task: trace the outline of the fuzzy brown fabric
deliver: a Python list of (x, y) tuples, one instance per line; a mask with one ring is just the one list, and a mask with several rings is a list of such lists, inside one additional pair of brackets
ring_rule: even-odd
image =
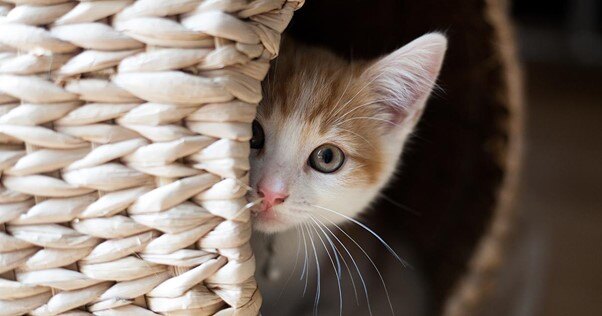
[[(516, 66), (500, 52), (499, 28), (506, 22), (503, 4), (498, 1), (470, 0), (449, 0), (397, 1), (393, 0), (349, 1), (322, 0), (308, 1), (292, 22), (289, 34), (300, 40), (314, 45), (325, 46), (348, 58), (372, 58), (397, 48), (426, 32), (435, 31), (445, 32), (449, 39), (449, 47), (440, 81), (442, 90), (431, 99), (414, 139), (408, 146), (400, 176), (385, 194), (396, 201), (419, 213), (415, 215), (383, 199), (374, 207), (375, 211), (368, 218), (388, 240), (402, 235), (413, 243), (431, 285), (433, 314), (441, 314), (445, 303), (459, 287), (460, 280), (469, 270), (469, 261), (474, 255), (479, 242), (487, 232), (498, 211), (499, 197), (507, 178), (508, 161), (517, 133), (512, 127), (518, 120), (516, 111), (520, 98), (508, 82), (508, 71)], [(498, 15), (504, 18), (491, 21), (492, 2)]]

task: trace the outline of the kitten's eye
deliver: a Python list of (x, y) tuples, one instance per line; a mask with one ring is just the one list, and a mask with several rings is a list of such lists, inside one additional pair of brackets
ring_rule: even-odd
[(345, 160), (345, 155), (341, 149), (331, 144), (323, 144), (315, 149), (311, 154), (308, 161), (309, 165), (314, 169), (322, 173), (331, 173), (337, 171), (343, 164)]
[(253, 135), (251, 141), (250, 139), (250, 144), (251, 148), (256, 149), (262, 149), (264, 146), (265, 138), (264, 131), (260, 123), (256, 120), (254, 120), (252, 124), (252, 131)]

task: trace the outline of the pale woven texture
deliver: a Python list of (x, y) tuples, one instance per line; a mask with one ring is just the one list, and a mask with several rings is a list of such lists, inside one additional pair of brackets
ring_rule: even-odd
[(262, 302), (253, 276), (255, 265), (249, 242), (251, 227), (246, 193), (250, 129), (261, 94), (260, 83), (268, 71), (270, 60), (278, 54), (280, 35), (303, 0), (120, 0), (80, 1), (58, 0), (0, 0), (0, 169), (2, 173), (0, 195), (0, 315), (43, 315), (72, 314), (125, 315), (181, 314), (204, 315), (256, 315)]

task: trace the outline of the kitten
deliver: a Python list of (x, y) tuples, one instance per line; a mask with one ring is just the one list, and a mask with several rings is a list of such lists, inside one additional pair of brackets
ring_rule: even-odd
[(281, 232), (302, 223), (312, 223), (311, 217), (324, 217), (336, 223), (344, 222), (346, 218), (327, 210), (333, 210), (354, 218), (369, 205), (393, 175), (405, 143), (420, 117), (440, 71), (447, 43), (445, 37), (437, 32), (423, 36), (375, 62), (351, 64), (324, 50), (299, 46), (285, 47), (265, 85), (265, 98), (259, 106), (257, 118), (253, 125), (250, 183), (256, 193), (250, 199), (262, 199), (261, 205), (255, 209), (254, 225), (256, 229), (268, 233)]
[[(446, 38), (437, 32), (423, 36), (388, 55), (374, 61), (350, 63), (325, 50), (286, 42), (268, 77), (264, 83), (264, 99), (259, 106), (257, 118), (253, 125), (250, 183), (254, 190), (249, 197), (252, 201), (261, 200), (261, 204), (253, 208), (255, 230), (271, 235), (276, 244), (269, 246), (258, 237), (253, 241), (260, 273), (268, 262), (277, 267), (292, 267), (298, 245), (309, 244), (310, 226), (318, 236), (317, 226), (325, 236), (327, 228), (353, 219), (368, 207), (394, 174), (405, 143), (419, 119), (439, 73), (447, 44)], [(402, 273), (398, 269), (383, 269), (384, 278), (390, 281), (403, 277), (403, 282), (388, 284), (390, 292), (400, 294), (392, 305), (403, 306), (404, 315), (420, 315), (424, 309), (423, 291), (415, 271)], [(266, 298), (262, 313), (286, 315), (311, 313), (311, 308), (293, 303), (279, 304), (273, 303), (282, 287), (297, 287), (303, 282), (277, 284), (285, 278), (264, 279), (265, 275), (258, 275), (258, 281)], [(322, 299), (320, 313), (337, 315), (339, 307), (335, 296), (337, 280), (322, 275), (323, 284), (332, 290), (322, 290)], [(372, 297), (372, 306), (389, 306), (383, 295)], [(294, 234), (294, 226), (304, 230), (303, 241), (299, 241), (301, 234)], [(369, 292), (374, 293), (381, 283), (368, 284)], [(352, 314), (363, 315), (368, 313), (356, 308)], [(314, 236), (317, 246), (327, 247)], [(381, 310), (373, 315), (384, 314), (388, 309)], [(402, 256), (411, 256), (402, 249)], [(349, 291), (350, 286), (346, 283), (344, 291)], [(396, 249), (404, 247), (397, 243)], [(274, 246), (275, 250), (265, 250)], [(323, 263), (330, 264), (327, 258)]]

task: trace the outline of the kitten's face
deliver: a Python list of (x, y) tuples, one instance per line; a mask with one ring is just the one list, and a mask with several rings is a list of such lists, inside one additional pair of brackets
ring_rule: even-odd
[(322, 50), (299, 47), (285, 48), (264, 86), (265, 98), (259, 107), (257, 120), (254, 124), (254, 137), (252, 141), (251, 170), (252, 200), (262, 199), (262, 203), (253, 209), (255, 228), (265, 232), (277, 232), (308, 222), (344, 222), (344, 216), (354, 217), (369, 205), (393, 174), (405, 142), (418, 120), (438, 74), (446, 45), (445, 37), (430, 33), (374, 63), (352, 65)]

